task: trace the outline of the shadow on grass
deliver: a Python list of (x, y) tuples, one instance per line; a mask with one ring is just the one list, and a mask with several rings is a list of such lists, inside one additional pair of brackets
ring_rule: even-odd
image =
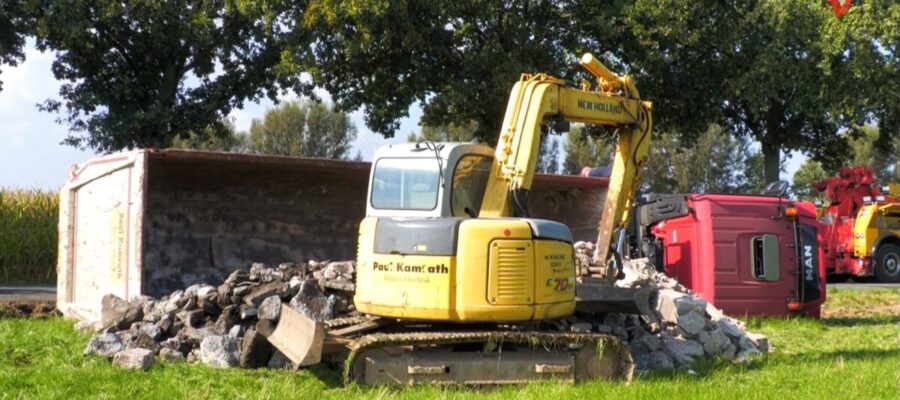
[(900, 323), (900, 315), (896, 316), (881, 316), (859, 317), (847, 317), (825, 318), (821, 319), (821, 323), (826, 326), (834, 327), (857, 326), (864, 326), (879, 325), (895, 323)]
[(339, 365), (319, 365), (306, 369), (310, 374), (314, 376), (329, 388), (339, 388), (344, 386), (342, 372)]

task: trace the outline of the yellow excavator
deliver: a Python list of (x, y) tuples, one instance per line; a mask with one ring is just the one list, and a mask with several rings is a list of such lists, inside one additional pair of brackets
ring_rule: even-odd
[(595, 79), (575, 87), (547, 74), (526, 74), (513, 86), (496, 149), (472, 143), (437, 143), (428, 141), (384, 146), (376, 151), (372, 164), (366, 216), (360, 224), (354, 305), (370, 319), (343, 327), (329, 324), (324, 346), (341, 344), (350, 350), (345, 362), (346, 378), (366, 385), (433, 383), (496, 384), (547, 379), (577, 381), (596, 379), (630, 379), (634, 367), (629, 350), (614, 336), (593, 332), (570, 332), (547, 328), (547, 321), (572, 315), (577, 311), (599, 311), (616, 302), (628, 303), (634, 293), (616, 296), (612, 285), (589, 285), (591, 278), (577, 276), (571, 230), (561, 223), (528, 217), (527, 200), (537, 163), (543, 125), (567, 126), (570, 122), (602, 125), (615, 129), (618, 138), (616, 154), (602, 216), (592, 272), (603, 275), (619, 262), (613, 238), (624, 230), (651, 139), (651, 103), (642, 100), (629, 77), (615, 75), (588, 53), (579, 62)]

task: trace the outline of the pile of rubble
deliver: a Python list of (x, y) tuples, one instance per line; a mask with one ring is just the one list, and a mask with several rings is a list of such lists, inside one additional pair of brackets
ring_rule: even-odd
[[(103, 299), (101, 321), (94, 323), (79, 322), (80, 329), (93, 329), (96, 333), (89, 342), (84, 354), (97, 354), (113, 359), (114, 364), (127, 368), (149, 369), (159, 358), (168, 361), (198, 361), (215, 367), (272, 368), (294, 368), (295, 364), (271, 345), (267, 337), (278, 320), (284, 305), (317, 321), (353, 316), (354, 262), (310, 262), (301, 264), (286, 263), (273, 267), (255, 263), (248, 271), (236, 270), (218, 287), (200, 283), (157, 299), (144, 296), (126, 301), (110, 294)], [(636, 288), (650, 287), (657, 293), (651, 300), (657, 323), (651, 324), (636, 314), (574, 315), (546, 324), (560, 330), (608, 333), (616, 336), (630, 347), (638, 370), (657, 370), (688, 366), (698, 357), (708, 356), (744, 360), (769, 349), (766, 337), (748, 332), (742, 322), (726, 316), (674, 280), (657, 271), (644, 259), (625, 261), (623, 269), (624, 278), (615, 281), (616, 286)], [(592, 243), (580, 242), (575, 245), (577, 266), (583, 270), (593, 251)]]
[[(615, 281), (615, 286), (634, 288), (650, 287), (657, 290), (651, 301), (651, 305), (663, 324), (657, 332), (651, 332), (637, 315), (613, 314), (604, 316), (602, 320), (591, 321), (592, 326), (579, 321), (571, 325), (572, 330), (589, 330), (612, 333), (627, 343), (632, 351), (637, 370), (656, 370), (669, 369), (679, 366), (689, 366), (696, 358), (705, 356), (718, 357), (743, 362), (755, 356), (769, 351), (769, 343), (765, 336), (748, 332), (743, 322), (725, 315), (713, 305), (698, 297), (674, 279), (660, 272), (646, 259), (624, 261), (622, 269), (623, 278)], [(576, 263), (580, 271), (586, 271), (594, 250), (593, 242), (579, 242), (575, 244)]]
[(110, 358), (120, 367), (147, 369), (159, 358), (169, 362), (198, 361), (215, 367), (272, 368), (292, 368), (292, 362), (271, 346), (260, 331), (272, 326), (279, 318), (283, 303), (313, 319), (320, 321), (353, 315), (354, 262), (310, 262), (302, 264), (285, 263), (273, 268), (262, 264), (253, 264), (249, 270), (235, 270), (219, 287), (203, 284), (194, 285), (158, 299), (142, 296), (126, 301), (113, 295), (106, 295), (102, 301), (101, 321), (97, 322), (79, 322), (77, 329), (96, 331), (85, 350), (85, 354), (96, 354)]

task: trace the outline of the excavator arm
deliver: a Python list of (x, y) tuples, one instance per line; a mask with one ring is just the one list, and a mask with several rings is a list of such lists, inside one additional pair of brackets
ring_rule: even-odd
[(497, 217), (518, 216), (526, 213), (524, 201), (531, 186), (537, 165), (542, 125), (549, 120), (556, 120), (617, 127), (618, 138), (614, 163), (598, 231), (597, 250), (594, 255), (594, 265), (604, 265), (609, 256), (614, 232), (626, 226), (629, 217), (628, 211), (640, 181), (640, 172), (648, 154), (652, 131), (651, 102), (642, 101), (629, 76), (619, 76), (611, 72), (590, 54), (584, 54), (579, 64), (596, 78), (596, 83), (582, 82), (581, 88), (567, 86), (564, 81), (544, 74), (524, 74), (512, 89), (479, 217)]

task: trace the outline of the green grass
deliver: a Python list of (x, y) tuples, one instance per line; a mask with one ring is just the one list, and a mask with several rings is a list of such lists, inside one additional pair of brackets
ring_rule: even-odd
[(229, 398), (299, 398), (334, 399), (353, 398), (469, 398), (479, 395), (488, 398), (578, 399), (583, 398), (649, 399), (704, 398), (726, 399), (851, 398), (873, 399), (896, 398), (899, 394), (900, 347), (898, 343), (900, 316), (870, 311), (886, 304), (900, 304), (900, 290), (842, 291), (829, 290), (829, 304), (822, 320), (798, 319), (785, 320), (761, 319), (748, 322), (752, 329), (768, 335), (775, 348), (773, 353), (746, 366), (733, 365), (724, 361), (707, 362), (695, 367), (693, 372), (682, 371), (637, 377), (631, 384), (596, 382), (576, 386), (560, 383), (547, 383), (489, 389), (420, 387), (403, 389), (340, 387), (338, 373), (324, 369), (300, 371), (236, 370), (217, 370), (195, 364), (157, 365), (150, 372), (119, 371), (105, 359), (80, 355), (89, 336), (75, 333), (71, 322), (56, 318), (45, 320), (0, 320), (0, 398), (111, 398), (118, 399)]
[(0, 283), (47, 283), (55, 281), (55, 273), (57, 249), (58, 199), (57, 193), (31, 189), (16, 189), (0, 188)]

